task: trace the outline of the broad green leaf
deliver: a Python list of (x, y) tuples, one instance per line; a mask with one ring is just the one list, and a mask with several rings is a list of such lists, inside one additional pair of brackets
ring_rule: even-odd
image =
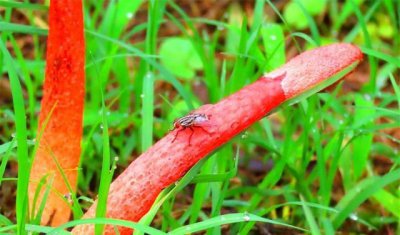
[(308, 26), (307, 18), (303, 13), (301, 9), (296, 3), (293, 2), (289, 2), (284, 9), (283, 15), (287, 23), (291, 26), (299, 30), (301, 30), (307, 28)]
[(266, 57), (267, 64), (266, 65), (266, 71), (264, 72), (270, 71), (280, 66), (285, 63), (286, 58), (285, 53), (285, 39), (282, 27), (277, 24), (265, 24), (261, 29), (261, 33), (264, 45)]
[(316, 1), (310, 0), (294, 0), (296, 1), (292, 1), (285, 6), (283, 14), (285, 19), (289, 25), (290, 25), (296, 28), (296, 29), (300, 30), (304, 29), (308, 27), (308, 22), (307, 17), (303, 12), (300, 6), (301, 5), (306, 11), (309, 15), (313, 16), (318, 15), (325, 10), (326, 5), (327, 1), (325, 0)]
[(314, 16), (319, 14), (323, 12), (324, 11), (326, 6), (327, 0), (321, 0), (317, 1), (313, 0), (298, 0), (306, 9), (310, 14)]
[(182, 38), (177, 37), (173, 37), (165, 40), (162, 44), (160, 50), (161, 61), (164, 66), (172, 73), (177, 76), (189, 80), (195, 76), (195, 71), (204, 67), (199, 56), (192, 44), (190, 40)]

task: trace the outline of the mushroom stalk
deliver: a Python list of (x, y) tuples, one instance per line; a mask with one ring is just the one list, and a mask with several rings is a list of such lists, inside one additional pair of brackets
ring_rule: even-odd
[[(134, 221), (138, 221), (151, 207), (154, 201), (160, 192), (183, 176), (189, 169), (201, 159), (222, 145), (276, 108), (284, 102), (291, 102), (302, 95), (313, 93), (333, 83), (351, 71), (362, 59), (363, 55), (358, 48), (349, 44), (335, 44), (302, 53), (277, 70), (265, 75), (253, 83), (215, 104), (203, 106), (193, 112), (194, 116), (189, 116), (184, 120), (180, 120), (178, 127), (185, 127), (184, 130), (177, 128), (168, 134), (135, 160), (111, 185), (107, 203), (107, 217)], [(79, 225), (72, 230), (73, 234), (93, 234), (94, 225)], [(199, 124), (206, 132), (193, 126), (193, 131), (189, 128), (191, 124), (185, 121), (196, 121), (199, 116), (203, 118)], [(91, 218), (95, 216), (96, 203), (94, 203), (83, 218)], [(122, 227), (118, 227), (120, 234), (130, 234), (132, 230)], [(112, 226), (106, 226), (105, 234), (114, 234)]]
[[(42, 200), (46, 200), (41, 220), (41, 224), (56, 226), (68, 221), (70, 216), (70, 205), (66, 199), (75, 191), (77, 180), (77, 171), (81, 152), (82, 122), (84, 99), (85, 75), (84, 71), (85, 55), (85, 49), (83, 29), (82, 0), (64, 0), (62, 1), (51, 1), (49, 12), (49, 33), (47, 41), (46, 69), (45, 74), (44, 90), (39, 118), (38, 139), (38, 147), (31, 171), (29, 189), (29, 200), (34, 216), (38, 213)], [(46, 180), (46, 186), (39, 186), (41, 181)], [(50, 194), (45, 198), (46, 190)], [(67, 178), (67, 183), (62, 174)]]

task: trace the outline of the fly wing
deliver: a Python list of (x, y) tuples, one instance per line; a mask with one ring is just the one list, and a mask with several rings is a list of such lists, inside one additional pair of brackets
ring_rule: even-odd
[(179, 119), (178, 118), (178, 122), (181, 126), (186, 127), (192, 126), (194, 124), (195, 116), (191, 115), (188, 115), (186, 116)]

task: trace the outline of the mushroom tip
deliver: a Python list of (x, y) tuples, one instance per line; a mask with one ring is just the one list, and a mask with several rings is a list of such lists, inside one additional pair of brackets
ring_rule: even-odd
[(363, 58), (363, 54), (361, 50), (356, 46), (352, 44), (348, 43), (336, 43), (318, 48), (319, 49), (325, 51), (325, 53), (331, 53), (339, 55), (341, 58), (340, 54), (341, 55), (347, 58), (352, 59), (355, 61), (361, 61)]
[(324, 46), (304, 52), (293, 58), (283, 66), (273, 72), (266, 75), (268, 77), (276, 77), (281, 74), (285, 74), (281, 84), (287, 99), (292, 99), (304, 94), (310, 94), (318, 91), (330, 85), (346, 75), (363, 59), (363, 54), (359, 48), (349, 43), (336, 43), (330, 45)]

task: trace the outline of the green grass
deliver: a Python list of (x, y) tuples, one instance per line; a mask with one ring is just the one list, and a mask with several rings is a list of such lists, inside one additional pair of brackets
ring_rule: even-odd
[(7, 50), (6, 46), (2, 40), (0, 40), (0, 48), (4, 57), (5, 65), (7, 68), (13, 96), (13, 107), (15, 115), (16, 142), (18, 146), (17, 150), (18, 162), (18, 178), (17, 183), (16, 206), (16, 219), (17, 225), (16, 229), (17, 233), (22, 234), (26, 233), (24, 228), (25, 226), (28, 209), (28, 196), (29, 168), (30, 170), (28, 155), (27, 129), (26, 124), (26, 116), (24, 100), (22, 94), (22, 88), (17, 73), (13, 59)]
[[(49, 10), (46, 5), (0, 0), (0, 7), (5, 9), (0, 18), (0, 60), (2, 77), (9, 77), (12, 101), (0, 103), (0, 187), (15, 187), (16, 192), (15, 218), (0, 209), (0, 233), (69, 233), (64, 229), (87, 223), (96, 224), (96, 233), (100, 234), (104, 224), (121, 225), (134, 228), (136, 234), (185, 234), (199, 232), (210, 234), (258, 234), (263, 228), (276, 235), (285, 231), (314, 234), (359, 233), (384, 233), (388, 230), (400, 235), (400, 194), (399, 187), (400, 141), (394, 133), (400, 129), (400, 53), (399, 16), (400, 2), (387, 0), (367, 1), (352, 0), (340, 1), (327, 1), (326, 9), (316, 10), (304, 0), (289, 0), (297, 7), (296, 20), (303, 18), (308, 26), (304, 29), (298, 29), (286, 8), (277, 6), (271, 1), (256, 0), (251, 13), (236, 3), (230, 2), (224, 7), (222, 16), (217, 18), (195, 17), (189, 8), (177, 1), (88, 1), (84, 5), (87, 56), (86, 61), (86, 93), (81, 168), (79, 176), (77, 201), (73, 220), (56, 229), (38, 225), (39, 218), (29, 218), (27, 199), (28, 171), (19, 170), (19, 175), (12, 175), (12, 166), (18, 163), (18, 169), (30, 169), (30, 157), (35, 150), (35, 139), (44, 75), (45, 46), (43, 42), (48, 32), (35, 21)], [(362, 64), (357, 67), (353, 78), (367, 80), (363, 83), (342, 82), (328, 92), (316, 94), (291, 106), (285, 105), (269, 117), (263, 119), (197, 164), (179, 181), (163, 191), (148, 214), (137, 223), (104, 218), (110, 182), (133, 160), (171, 129), (172, 121), (202, 104), (216, 102), (259, 78), (262, 74), (279, 66), (293, 54), (321, 45), (342, 40), (358, 45), (366, 56)], [(192, 65), (175, 63), (175, 68), (162, 63), (160, 50), (162, 43), (172, 37), (186, 39), (192, 46), (191, 52), (197, 59), (194, 77), (184, 78), (176, 75), (181, 66)], [(88, 208), (97, 193), (99, 204), (95, 219), (81, 219), (80, 208)], [(23, 12), (27, 23), (15, 22), (16, 11)], [(29, 37), (29, 50), (19, 47), (24, 38)], [(172, 60), (185, 54), (177, 50), (167, 58)], [(393, 35), (387, 38), (382, 30), (389, 25)], [(173, 35), (165, 33), (172, 28)]]

